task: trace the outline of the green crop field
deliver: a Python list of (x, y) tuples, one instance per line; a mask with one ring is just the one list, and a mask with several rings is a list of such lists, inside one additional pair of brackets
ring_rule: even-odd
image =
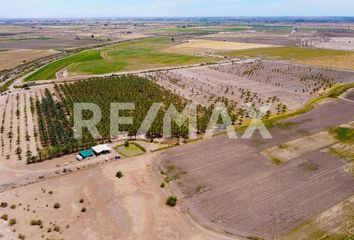
[(232, 57), (241, 57), (258, 58), (276, 60), (285, 60), (293, 63), (313, 65), (317, 66), (343, 69), (354, 70), (354, 55), (352, 51), (335, 50), (325, 49), (306, 48), (292, 47), (272, 47), (268, 48), (263, 48), (244, 50), (229, 52), (225, 52), (224, 55)]
[(225, 53), (229, 56), (242, 57), (250, 57), (252, 58), (259, 57), (267, 59), (294, 60), (302, 60), (312, 58), (324, 57), (328, 57), (342, 55), (346, 55), (352, 52), (335, 50), (319, 49), (309, 48), (287, 47), (272, 47), (268, 48), (263, 48), (244, 50), (237, 51)]
[(55, 79), (55, 73), (64, 68), (69, 72), (70, 75), (76, 75), (81, 74), (85, 75), (98, 74), (102, 74), (114, 72), (136, 70), (159, 67), (172, 66), (207, 62), (213, 59), (164, 52), (163, 50), (172, 46), (172, 41), (168, 38), (161, 37), (159, 38), (150, 38), (123, 43), (112, 46), (97, 49), (87, 50), (62, 59), (49, 64), (41, 68), (25, 79), (27, 81), (51, 79)]
[(129, 146), (122, 145), (118, 146), (117, 146), (116, 150), (121, 154), (126, 157), (132, 157), (144, 154), (145, 152), (142, 148), (135, 143), (129, 143)]

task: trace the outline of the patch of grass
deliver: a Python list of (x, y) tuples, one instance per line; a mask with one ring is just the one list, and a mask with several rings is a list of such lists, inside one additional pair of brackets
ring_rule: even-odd
[[(348, 88), (347, 86), (343, 85), (343, 86), (336, 88), (334, 92), (333, 90), (329, 95), (328, 97), (332, 98), (336, 98), (340, 96), (351, 88), (352, 87)], [(353, 85), (354, 87), (354, 84), (352, 84)]]
[(308, 171), (317, 171), (319, 167), (319, 165), (315, 163), (303, 163), (301, 164), (300, 165), (300, 166), (303, 170)]
[(330, 131), (336, 138), (337, 139), (341, 142), (346, 143), (350, 143), (354, 142), (354, 130), (353, 128), (341, 127), (337, 127), (335, 128), (330, 130)]
[(278, 165), (280, 165), (284, 163), (284, 161), (280, 159), (272, 157), (271, 159), (273, 164)]
[(0, 86), (0, 93), (1, 93), (5, 92), (9, 90), (9, 88), (14, 81), (14, 79), (12, 80), (6, 81), (5, 83)]
[(195, 56), (168, 53), (161, 51), (172, 46), (173, 46), (170, 38), (164, 37), (160, 37), (156, 38), (149, 38), (127, 42), (107, 47), (89, 50), (84, 51), (59, 60), (44, 66), (26, 78), (25, 81), (43, 80), (55, 78), (55, 73), (62, 69), (66, 68), (70, 73), (81, 74), (101, 74), (115, 72), (136, 70), (159, 67), (181, 65), (188, 64), (201, 63), (206, 61), (210, 58), (195, 57)]
[(329, 153), (339, 156), (341, 158), (349, 160), (353, 160), (354, 162), (354, 151), (349, 149), (343, 149), (335, 147), (330, 147), (328, 150)]
[(253, 236), (247, 236), (246, 239), (251, 240), (264, 240), (264, 239), (259, 237)]
[(124, 145), (126, 144), (118, 146), (116, 149), (119, 153), (126, 157), (132, 157), (144, 154), (147, 151), (139, 145), (135, 143), (129, 143), (129, 145), (128, 146)]
[(288, 147), (288, 145), (286, 144), (279, 144), (278, 147), (280, 149), (287, 149)]

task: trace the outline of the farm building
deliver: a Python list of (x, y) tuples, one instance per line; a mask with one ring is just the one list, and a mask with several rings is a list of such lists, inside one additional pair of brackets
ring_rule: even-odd
[(83, 150), (79, 152), (79, 154), (83, 159), (94, 156), (95, 153), (94, 152), (92, 149), (86, 149), (88, 150)]
[(106, 144), (101, 144), (103, 145), (98, 145), (94, 147), (92, 147), (92, 149), (94, 153), (94, 154), (98, 155), (110, 153), (111, 152), (111, 148)]

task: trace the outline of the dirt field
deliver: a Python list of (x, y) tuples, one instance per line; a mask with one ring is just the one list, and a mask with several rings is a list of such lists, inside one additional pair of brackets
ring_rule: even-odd
[(294, 159), (306, 154), (316, 151), (320, 150), (328, 146), (335, 144), (337, 141), (328, 131), (324, 131), (315, 134), (300, 138), (287, 142), (285, 142), (277, 146), (272, 147), (263, 151), (262, 153), (271, 160), (276, 161), (280, 163)]
[[(286, 233), (297, 226), (328, 209), (334, 205), (354, 195), (354, 178), (345, 172), (343, 168), (348, 162), (344, 159), (319, 151), (309, 153), (277, 166), (260, 154), (261, 150), (313, 133), (325, 130), (331, 126), (335, 126), (354, 120), (353, 103), (339, 100), (324, 103), (314, 110), (299, 117), (292, 118), (272, 129), (273, 139), (269, 141), (256, 138), (249, 140), (230, 140), (223, 136), (169, 150), (160, 154), (160, 159), (164, 168), (174, 180), (170, 186), (183, 201), (184, 206), (194, 218), (204, 225), (220, 232), (227, 232), (244, 236), (257, 236), (269, 239)], [(316, 169), (306, 168), (309, 164), (316, 166)]]
[(60, 52), (52, 50), (35, 50), (24, 49), (20, 50), (12, 50), (8, 51), (0, 52), (0, 70), (1, 70), (14, 67), (21, 64), (25, 61), (27, 62), (35, 60), (39, 58), (40, 58), (52, 55), (53, 55)]
[(343, 50), (347, 50), (354, 51), (354, 38), (329, 38), (327, 41), (315, 42), (313, 44), (314, 47), (330, 49)]
[(258, 48), (267, 47), (271, 47), (271, 45), (261, 44), (242, 43), (234, 42), (219, 41), (205, 40), (190, 40), (186, 43), (184, 43), (177, 45), (165, 50), (167, 52), (181, 54), (194, 54), (192, 55), (200, 54), (204, 52), (214, 52), (232, 50), (240, 50)]
[[(295, 239), (299, 240), (316, 239), (326, 236), (329, 238), (337, 239), (344, 238), (350, 239), (352, 235), (353, 222), (352, 220), (354, 216), (354, 197), (353, 197), (340, 203), (334, 206), (333, 207), (317, 216), (313, 219), (302, 224), (298, 227), (294, 229), (288, 234), (282, 237), (282, 239), (287, 240), (291, 240)], [(344, 236), (343, 231), (345, 232), (346, 236)]]
[(256, 44), (279, 45), (281, 46), (285, 45), (290, 46), (295, 46), (300, 45), (301, 41), (301, 37), (292, 36), (281, 34), (268, 33), (270, 34), (263, 33), (260, 33), (254, 32), (256, 33), (223, 33), (213, 34), (207, 35), (200, 37), (201, 39), (221, 41), (235, 42), (248, 43)]
[[(179, 239), (207, 240), (222, 239), (228, 239), (202, 229), (189, 220), (178, 208), (172, 208), (165, 205), (165, 200), (168, 195), (167, 191), (160, 188), (161, 179), (153, 168), (153, 153), (136, 158), (113, 163), (92, 169), (84, 170), (68, 175), (4, 192), (0, 196), (2, 202), (7, 202), (9, 206), (0, 210), (1, 214), (8, 214), (9, 219), (16, 218), (17, 222), (14, 226), (0, 225), (2, 232), (10, 232), (16, 229), (15, 237), (20, 233), (25, 235), (26, 239), (35, 240), (43, 238), (68, 239), (148, 239), (152, 240)], [(30, 224), (32, 220), (41, 220), (42, 227)], [(122, 171), (125, 176), (120, 179), (115, 177), (116, 171)], [(60, 208), (54, 209), (54, 203), (60, 203)], [(17, 205), (15, 209), (9, 208), (13, 204)], [(80, 204), (80, 199), (84, 200)]]
[(0, 41), (0, 49), (9, 49), (7, 50), (16, 49), (26, 49), (49, 50), (51, 49), (60, 50), (88, 45), (93, 44), (97, 44), (101, 42), (97, 39), (84, 39), (80, 40), (68, 39), (62, 39), (58, 38), (60, 39), (36, 39), (14, 40), (8, 40)]

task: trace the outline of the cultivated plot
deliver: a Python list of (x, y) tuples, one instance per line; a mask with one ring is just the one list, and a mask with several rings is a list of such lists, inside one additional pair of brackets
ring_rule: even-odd
[(81, 75), (102, 74), (114, 72), (137, 70), (160, 67), (168, 66), (192, 64), (206, 62), (211, 59), (180, 54), (163, 52), (162, 50), (172, 46), (171, 39), (162, 37), (160, 38), (152, 38), (133, 41), (103, 48), (89, 50), (81, 52), (49, 64), (41, 68), (25, 79), (28, 81), (37, 80), (56, 79), (56, 73), (62, 70), (66, 70), (69, 75)]
[(1, 52), (0, 53), (0, 70), (11, 68), (24, 63), (35, 60), (40, 58), (45, 57), (59, 53), (58, 51), (50, 50), (33, 50), (24, 49), (20, 50), (12, 50)]
[(302, 64), (306, 64), (324, 67), (331, 68), (354, 70), (353, 59), (354, 55), (352, 51), (331, 50), (327, 49), (304, 48), (292, 47), (283, 47), (279, 48), (264, 48), (258, 49), (244, 50), (226, 53), (227, 56), (236, 57), (250, 57), (255, 58), (259, 57), (265, 59), (273, 59), (290, 61), (290, 62)]
[(192, 55), (200, 54), (206, 52), (210, 52), (212, 53), (220, 51), (226, 51), (250, 49), (259, 48), (270, 47), (271, 45), (262, 44), (242, 43), (235, 42), (217, 41), (209, 40), (195, 39), (189, 41), (185, 43), (179, 44), (170, 48), (166, 49), (166, 52), (181, 54), (185, 54)]
[[(353, 120), (353, 111), (347, 112), (353, 107), (352, 103), (340, 100), (321, 105), (316, 109), (301, 116), (290, 119), (291, 124), (281, 124), (271, 130), (273, 137), (272, 141), (262, 140), (257, 137), (252, 140), (230, 140), (223, 136), (169, 150), (160, 155), (161, 164), (172, 181), (171, 186), (182, 200), (184, 207), (188, 209), (189, 213), (202, 224), (218, 231), (244, 236), (262, 237), (268, 239), (284, 234), (301, 224), (354, 194), (354, 178), (344, 170), (347, 161), (336, 156), (316, 150), (290, 160), (280, 165), (273, 164), (270, 160), (261, 155), (261, 151), (275, 145), (314, 133), (325, 130), (329, 127), (339, 125)], [(328, 115), (329, 108), (333, 111), (327, 119), (323, 116)]]

